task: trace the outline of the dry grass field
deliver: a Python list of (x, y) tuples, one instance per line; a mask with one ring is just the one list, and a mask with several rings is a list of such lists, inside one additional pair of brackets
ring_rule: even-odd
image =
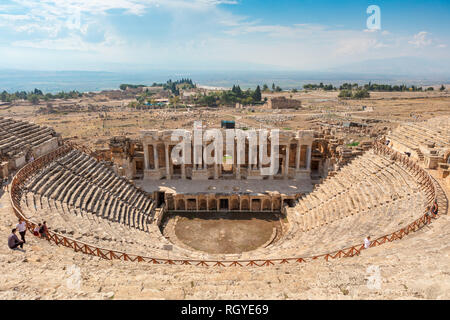
[[(302, 100), (302, 108), (298, 110), (271, 110), (261, 106), (242, 109), (228, 108), (163, 109), (145, 110), (136, 110), (125, 107), (130, 100), (119, 100), (109, 101), (102, 99), (85, 98), (71, 101), (55, 101), (53, 105), (74, 103), (101, 107), (105, 106), (106, 111), (62, 112), (51, 114), (38, 114), (38, 110), (45, 105), (42, 101), (40, 105), (34, 106), (28, 104), (0, 107), (0, 116), (10, 116), (44, 125), (51, 126), (65, 138), (71, 138), (95, 149), (106, 146), (110, 137), (118, 135), (125, 135), (133, 138), (137, 138), (141, 129), (170, 129), (181, 128), (192, 129), (194, 121), (200, 120), (209, 127), (220, 127), (220, 120), (235, 120), (238, 127), (269, 128), (276, 128), (288, 130), (307, 129), (313, 125), (310, 120), (315, 117), (355, 119), (367, 118), (381, 120), (380, 125), (391, 127), (397, 126), (399, 122), (405, 121), (424, 120), (450, 112), (450, 95), (447, 91), (443, 92), (436, 91), (430, 92), (371, 93), (371, 98), (359, 100), (342, 100), (337, 98), (337, 92), (315, 91), (303, 91), (296, 93), (285, 92), (274, 94), (264, 94), (263, 97), (282, 96)], [(364, 105), (367, 110), (361, 110)]]

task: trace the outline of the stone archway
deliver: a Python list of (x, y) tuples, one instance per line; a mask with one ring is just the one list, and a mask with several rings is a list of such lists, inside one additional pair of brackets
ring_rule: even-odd
[(241, 204), (241, 210), (244, 211), (248, 211), (250, 210), (249, 205), (249, 200), (247, 199), (242, 199)]
[(217, 209), (217, 200), (215, 198), (212, 198), (208, 199), (209, 210), (214, 211), (218, 210)]
[(231, 200), (230, 210), (239, 210), (239, 199), (237, 197), (233, 197)]
[(183, 199), (179, 199), (175, 200), (177, 201), (177, 207), (176, 205), (177, 210), (183, 210), (187, 209), (185, 207), (185, 200)]
[(204, 198), (200, 198), (199, 201), (199, 210), (207, 210), (207, 200)]
[(271, 201), (269, 199), (265, 199), (263, 200), (262, 211), (271, 211)]

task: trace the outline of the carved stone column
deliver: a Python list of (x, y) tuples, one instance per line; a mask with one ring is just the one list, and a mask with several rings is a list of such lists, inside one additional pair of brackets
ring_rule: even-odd
[(167, 179), (171, 179), (170, 166), (169, 149), (169, 145), (167, 144), (165, 144), (165, 153), (166, 175)]
[(309, 170), (310, 170), (311, 166), (311, 162), (312, 150), (312, 146), (310, 145), (308, 145), (307, 150), (307, 158), (306, 169)]
[(159, 158), (157, 144), (153, 144), (153, 148), (154, 162), (155, 170), (159, 170)]
[(286, 145), (286, 149), (285, 162), (284, 179), (287, 179), (289, 174), (289, 162), (290, 148), (290, 144), (288, 144)]
[(144, 152), (144, 160), (145, 170), (149, 170), (149, 151), (148, 144), (144, 142), (143, 146)]
[(296, 162), (296, 170), (299, 170), (300, 166), (300, 162), (301, 150), (301, 146), (300, 142), (297, 143)]

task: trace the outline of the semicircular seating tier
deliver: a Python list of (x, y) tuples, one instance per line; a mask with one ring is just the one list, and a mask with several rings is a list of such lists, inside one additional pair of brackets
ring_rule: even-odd
[(287, 208), (289, 226), (281, 240), (266, 249), (269, 250), (279, 249), (290, 254), (301, 252), (305, 256), (317, 255), (345, 248), (361, 242), (368, 234), (374, 239), (398, 230), (423, 215), (430, 197), (430, 190), (425, 188), (421, 176), (415, 172), (388, 158), (369, 151), (341, 169), (336, 175), (327, 179), (322, 183), (311, 193), (299, 200), (295, 208)]
[(401, 125), (387, 135), (391, 147), (401, 152), (407, 152), (411, 154), (411, 157), (421, 162), (425, 162), (426, 168), (434, 168), (434, 164), (425, 159), (432, 157), (443, 160), (444, 155), (447, 154), (450, 149), (450, 116), (440, 116), (421, 122), (412, 122)]
[[(287, 221), (280, 239), (264, 248), (240, 254), (209, 254), (174, 245), (170, 259), (208, 259), (235, 260), (279, 258), (311, 256), (329, 252), (360, 243), (365, 236), (370, 235), (374, 239), (399, 229), (423, 215), (431, 191), (426, 186), (420, 173), (399, 162), (370, 150), (344, 167), (339, 172), (316, 187), (314, 191), (300, 199), (294, 208), (287, 208)], [(116, 174), (104, 164), (77, 150), (70, 150), (31, 175), (21, 188), (20, 204), (23, 212), (33, 222), (47, 221), (52, 230), (71, 238), (97, 247), (149, 257), (166, 258), (167, 254), (163, 247), (171, 242), (161, 234), (156, 222), (154, 203), (144, 192)]]
[(52, 150), (58, 146), (58, 135), (52, 128), (38, 125), (23, 121), (0, 117), (0, 160), (7, 160), (13, 158), (16, 156), (29, 150), (34, 152), (36, 157), (40, 156)]

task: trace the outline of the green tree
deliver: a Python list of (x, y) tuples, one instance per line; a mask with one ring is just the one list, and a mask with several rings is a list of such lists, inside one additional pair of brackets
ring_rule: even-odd
[(266, 85), (268, 84), (264, 84), (263, 87), (262, 91), (265, 92), (269, 90), (268, 86)]
[(235, 84), (232, 89), (232, 91), (238, 98), (242, 98), (243, 96), (242, 90), (241, 89), (239, 85), (235, 86)]
[(352, 98), (354, 99), (358, 99), (369, 98), (370, 96), (369, 92), (365, 89), (358, 89), (354, 94), (353, 92)]
[(209, 94), (211, 95), (205, 95), (200, 98), (200, 103), (207, 105), (208, 107), (212, 107), (216, 106), (217, 102), (217, 97), (213, 94)]
[(341, 90), (338, 96), (340, 98), (350, 98), (352, 97), (352, 93), (351, 90)]
[(260, 86), (258, 85), (256, 89), (253, 93), (252, 97), (255, 102), (260, 102), (262, 98)]
[(440, 88), (440, 91), (444, 91), (446, 89), (444, 85), (443, 84)]
[(37, 95), (33, 94), (28, 97), (28, 98), (30, 102), (34, 105), (40, 104), (39, 103), (39, 97)]

